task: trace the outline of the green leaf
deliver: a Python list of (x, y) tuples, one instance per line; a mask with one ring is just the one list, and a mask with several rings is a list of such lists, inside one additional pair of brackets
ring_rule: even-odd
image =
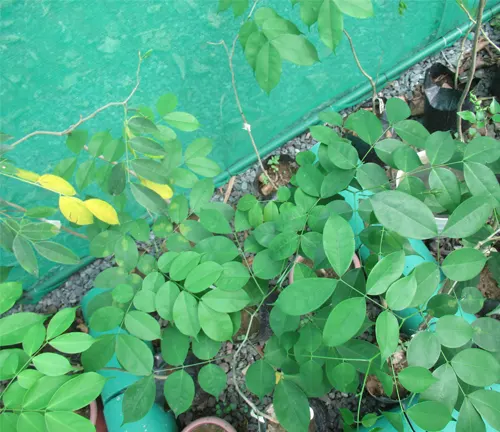
[(168, 184), (170, 179), (167, 172), (164, 167), (161, 163), (155, 160), (147, 159), (135, 159), (131, 161), (132, 168), (138, 176), (159, 184)]
[(2, 426), (0, 421), (0, 427), (5, 427), (7, 431), (11, 431), (20, 430), (34, 432), (46, 432), (47, 430), (44, 417), (41, 413), (35, 412), (21, 412), (18, 419), (17, 424), (17, 430), (15, 426), (11, 429), (8, 429), (6, 425)]
[(263, 46), (267, 43), (267, 39), (263, 33), (259, 31), (256, 31), (249, 35), (245, 45), (244, 52), (247, 61), (251, 67), (255, 70), (257, 61), (258, 54)]
[(77, 264), (80, 258), (69, 249), (62, 245), (54, 242), (44, 241), (43, 242), (39, 242), (34, 245), (36, 250), (40, 255), (49, 260), (58, 263), (70, 265), (71, 264)]
[(48, 432), (92, 432), (95, 430), (95, 426), (90, 421), (90, 420), (72, 412), (58, 411), (60, 412), (49, 412), (45, 413), (45, 423)]
[(351, 264), (355, 248), (354, 234), (348, 222), (343, 218), (335, 214), (332, 214), (326, 223), (324, 229), (323, 244), (328, 260), (337, 274), (341, 276), (346, 272)]
[(294, 331), (298, 328), (300, 321), (300, 316), (293, 316), (285, 313), (278, 305), (274, 305), (274, 306), (271, 310), (269, 321), (270, 321), (270, 326), (276, 336), (280, 337), (284, 333), (290, 331)]
[(46, 240), (53, 237), (59, 233), (59, 229), (54, 225), (50, 223), (43, 222), (41, 223), (30, 223), (26, 224), (21, 227), (21, 234), (26, 237), (30, 240), (36, 241), (41, 240)]
[(399, 191), (385, 191), (373, 195), (370, 199), (375, 214), (377, 218), (384, 227), (397, 233), (405, 237), (416, 239), (427, 239), (437, 236), (437, 226), (433, 215), (429, 208), (418, 199)]
[(8, 282), (0, 284), (0, 315), (12, 308), (17, 300), (21, 297), (23, 293), (22, 284), (19, 282)]
[(194, 339), (192, 343), (192, 350), (195, 356), (201, 360), (208, 360), (214, 357), (219, 351), (221, 347), (221, 343), (211, 339), (202, 332), (199, 333), (198, 340)]
[(135, 422), (145, 417), (153, 406), (156, 394), (156, 387), (153, 375), (149, 375), (137, 381), (127, 388), (123, 396), (122, 412), (123, 414), (123, 424)]
[(418, 265), (414, 270), (414, 274), (417, 284), (417, 291), (409, 307), (416, 307), (425, 304), (427, 301), (436, 291), (441, 277), (439, 269), (435, 263), (427, 262)]
[(386, 173), (384, 169), (378, 165), (373, 163), (366, 163), (357, 168), (356, 174), (356, 178), (364, 190), (369, 190), (373, 192), (377, 192), (381, 191), (385, 189), (390, 189), (389, 181)]
[(188, 170), (181, 168), (175, 168), (170, 173), (171, 177), (171, 181), (176, 185), (183, 188), (192, 188), (199, 180), (196, 175), (192, 172)]
[(162, 117), (171, 112), (174, 111), (178, 103), (178, 100), (176, 95), (172, 93), (167, 93), (161, 96), (160, 96), (156, 104), (156, 108), (158, 112)]
[(198, 214), (202, 206), (210, 201), (214, 191), (214, 185), (212, 179), (207, 178), (199, 181), (194, 185), (191, 191), (189, 196), (190, 206), (193, 212)]
[(468, 396), (470, 401), (485, 420), (490, 425), (495, 429), (500, 430), (500, 395), (497, 391), (480, 389), (476, 391)]
[(353, 169), (344, 170), (334, 166), (330, 171), (327, 176), (323, 178), (323, 181), (321, 185), (320, 196), (323, 198), (327, 198), (333, 196), (347, 188), (354, 176), (355, 170)]
[(411, 111), (407, 103), (403, 100), (399, 98), (394, 97), (387, 100), (385, 108), (386, 108), (387, 117), (390, 123), (390, 124), (394, 124), (406, 119), (411, 116)]
[(454, 173), (446, 168), (433, 168), (430, 173), (429, 180), (429, 184), (433, 191), (437, 201), (440, 205), (450, 212), (452, 212), (457, 207), (460, 202), (461, 198), (460, 186)]
[(94, 372), (88, 372), (79, 375), (62, 385), (55, 393), (50, 400), (47, 409), (53, 411), (75, 411), (86, 406), (96, 399), (100, 395), (106, 380), (104, 377)]
[[(272, 40), (271, 43), (277, 50), (282, 58), (295, 64), (305, 66), (310, 66), (319, 61), (318, 55), (314, 45), (301, 35), (289, 34), (284, 34)], [(248, 40), (246, 50), (248, 50), (250, 39)]]
[(430, 401), (424, 401), (426, 402), (421, 402), (411, 407), (406, 411), (411, 420), (415, 422), (415, 424), (421, 428), (430, 432), (435, 431), (437, 432), (442, 431), (451, 419), (451, 414), (446, 406), (440, 402)]
[(455, 355), (451, 361), (454, 370), (458, 377), (467, 384), (474, 386), (481, 387), (489, 386), (497, 382), (500, 375), (500, 364), (494, 356), (488, 352), (475, 348), (468, 348)]
[(385, 257), (377, 263), (368, 276), (366, 290), (368, 295), (374, 295), (383, 294), (389, 287), (393, 283), (400, 277), (403, 271), (405, 263), (405, 255), (403, 251), (397, 251), (399, 252), (394, 252)]
[(200, 261), (201, 257), (199, 253), (191, 251), (181, 253), (178, 257), (176, 257), (173, 261), (170, 268), (170, 278), (174, 281), (180, 281), (184, 280), (193, 269), (197, 266)]
[(191, 159), (186, 163), (188, 168), (195, 173), (201, 176), (208, 177), (214, 177), (219, 174), (221, 170), (218, 164), (214, 161), (208, 158), (202, 157), (197, 157)]
[(470, 432), (468, 431), (486, 432), (485, 424), (481, 417), (467, 397), (465, 399), (459, 412), (458, 420), (456, 426), (456, 431), (459, 432)]
[(500, 143), (493, 138), (485, 136), (480, 136), (475, 138), (471, 141), (465, 146), (464, 155), (464, 160), (466, 161), (477, 162), (483, 164), (492, 163), (500, 158)]
[(476, 343), (480, 347), (489, 351), (496, 352), (500, 351), (500, 321), (487, 317), (479, 318), (472, 323), (473, 333), (472, 338), (474, 343)]
[(279, 234), (273, 239), (269, 245), (269, 249), (271, 257), (273, 260), (277, 261), (286, 259), (293, 255), (297, 250), (299, 246), (299, 236), (294, 233), (287, 232)]
[(307, 194), (315, 197), (319, 197), (324, 177), (318, 168), (312, 165), (305, 165), (300, 167), (296, 174), (296, 180), (299, 187)]
[(127, 371), (134, 374), (142, 376), (146, 376), (150, 375), (153, 367), (153, 355), (149, 347), (142, 341), (136, 337), (125, 334), (119, 334), (116, 338), (116, 345), (115, 349), (117, 358), (122, 367)]
[(340, 363), (333, 367), (335, 363), (331, 362), (331, 368), (327, 365), (327, 375), (330, 382), (336, 390), (344, 392), (352, 391), (353, 386), (357, 386), (359, 379), (357, 375), (357, 371), (353, 365), (349, 363)]
[(175, 372), (168, 377), (164, 385), (164, 395), (169, 406), (176, 416), (188, 410), (190, 407), (194, 398), (195, 392), (195, 386), (193, 380), (189, 374), (183, 370)]
[(377, 342), (380, 348), (382, 365), (386, 360), (386, 359), (396, 351), (399, 341), (399, 324), (397, 319), (390, 311), (384, 311), (377, 317), (375, 330)]
[(229, 313), (236, 312), (241, 310), (250, 303), (250, 298), (246, 292), (243, 289), (234, 291), (227, 291), (216, 289), (209, 292), (202, 297), (202, 301), (209, 307), (217, 312)]
[(476, 123), (477, 119), (476, 120), (476, 116), (473, 112), (469, 111), (459, 111), (461, 112), (457, 112), (458, 116), (459, 116), (466, 121), (470, 122), (474, 124)]
[(23, 401), (23, 409), (28, 410), (38, 410), (45, 409), (52, 397), (64, 383), (70, 380), (70, 376), (63, 375), (54, 377), (48, 376), (43, 376), (37, 380), (35, 382), (30, 388), (26, 394)]
[(396, 132), (403, 140), (409, 144), (418, 148), (425, 148), (425, 144), (427, 140), (430, 135), (429, 133), (422, 124), (414, 120), (403, 120), (393, 125)]
[(46, 332), (45, 327), (40, 322), (39, 324), (33, 325), (26, 333), (22, 342), (22, 346), (24, 351), (30, 356), (34, 355), (41, 347), (45, 341), (46, 337)]
[(95, 176), (95, 162), (93, 159), (85, 162), (79, 166), (76, 175), (76, 184), (79, 190), (83, 190), (94, 180)]
[(307, 430), (310, 420), (309, 405), (307, 397), (301, 389), (297, 385), (290, 381), (285, 379), (280, 381), (276, 387), (274, 393), (273, 404), (278, 421), (286, 430), (291, 432)]
[(282, 18), (278, 16), (272, 18), (266, 19), (262, 24), (262, 30), (269, 41), (283, 34), (300, 34), (299, 29), (292, 22)]
[(158, 130), (155, 124), (150, 120), (144, 117), (135, 116), (129, 119), (127, 124), (135, 133), (140, 134), (147, 134), (157, 132)]
[(393, 310), (402, 310), (407, 308), (411, 304), (416, 292), (417, 288), (417, 283), (416, 279), (412, 273), (411, 275), (400, 279), (393, 283), (389, 288), (386, 294), (386, 300), (389, 307)]
[(85, 130), (78, 130), (78, 129), (71, 132), (68, 136), (66, 142), (66, 146), (74, 153), (79, 153), (83, 148), (88, 138), (88, 132)]
[(232, 4), (231, 4), (233, 11), (235, 17), (238, 17), (242, 15), (248, 7), (249, 1), (250, 0), (232, 0)]
[(341, 140), (340, 136), (332, 129), (330, 127), (319, 125), (311, 126), (310, 129), (311, 134), (316, 141), (330, 145), (336, 142)]
[(392, 155), (395, 166), (399, 169), (406, 173), (411, 172), (415, 170), (422, 165), (422, 164), (417, 154), (414, 149), (408, 146), (402, 146), (404, 147), (397, 148)]
[(113, 356), (115, 351), (115, 341), (113, 335), (104, 335), (97, 338), (89, 349), (82, 353), (81, 360), (84, 367), (85, 371), (97, 371), (106, 366)]
[(169, 365), (178, 366), (183, 365), (189, 351), (190, 339), (189, 337), (183, 334), (176, 328), (170, 325), (163, 330), (161, 345), (161, 353), (163, 358)]
[(94, 342), (94, 338), (86, 333), (75, 332), (71, 332), (59, 336), (51, 341), (50, 345), (59, 351), (65, 353), (71, 354), (80, 353), (87, 350)]
[(442, 234), (444, 236), (452, 238), (462, 238), (470, 236), (476, 233), (487, 221), (492, 211), (492, 205), (482, 197), (475, 196), (468, 199), (461, 203), (453, 212), (450, 216)]
[(158, 290), (155, 297), (155, 308), (161, 318), (171, 321), (173, 318), (173, 310), (175, 302), (180, 292), (180, 291), (176, 284), (169, 281), (162, 285)]
[(447, 406), (450, 412), (452, 412), (457, 402), (459, 387), (458, 381), (455, 373), (450, 365), (446, 363), (437, 368), (432, 374), (433, 377), (437, 379), (428, 389), (422, 392), (420, 396), (422, 400), (429, 400), (442, 403)]
[(104, 149), (113, 139), (111, 135), (108, 131), (102, 131), (104, 132), (99, 132), (93, 135), (90, 140), (88, 146), (89, 152), (92, 156), (97, 157), (103, 154)]
[(258, 360), (249, 367), (245, 376), (245, 382), (248, 389), (249, 390), (260, 398), (273, 391), (275, 384), (275, 372), (271, 365), (264, 360)]
[(171, 126), (178, 129), (183, 131), (190, 132), (197, 130), (200, 126), (198, 120), (192, 115), (188, 113), (184, 112), (170, 112), (163, 116), (163, 119)]
[[(467, 313), (474, 314), (478, 313), (482, 308), (484, 304), (485, 300), (481, 292), (477, 288), (473, 287), (465, 287), (462, 291), (459, 299), (462, 310)], [(472, 324), (478, 325), (478, 319)]]
[(174, 304), (173, 311), (173, 319), (179, 330), (186, 335), (196, 337), (201, 328), (198, 316), (198, 301), (190, 294), (185, 291), (182, 291), (177, 298)]
[(203, 303), (202, 301), (198, 306), (198, 316), (201, 327), (207, 336), (216, 341), (224, 342), (225, 341), (230, 340), (233, 334), (233, 325), (230, 316), (226, 313), (217, 312)]
[(342, 13), (357, 18), (369, 18), (375, 15), (374, 14), (372, 0), (351, 0), (348, 2), (341, 0), (334, 0), (340, 9)]
[(500, 186), (494, 174), (491, 169), (482, 164), (475, 162), (469, 162), (464, 162), (464, 175), (467, 186), (472, 195), (477, 196), (481, 196), (491, 201), (491, 204), (495, 207), (500, 206)]
[(246, 285), (249, 279), (250, 279), (250, 275), (246, 267), (242, 264), (238, 262), (229, 262), (222, 265), (222, 273), (220, 277), (216, 282), (217, 288), (228, 291), (234, 291), (239, 289)]
[(401, 180), (397, 189), (401, 192), (403, 192), (415, 197), (422, 201), (425, 199), (425, 194), (427, 189), (424, 183), (420, 178), (416, 177), (408, 176), (404, 176)]
[(63, 375), (72, 370), (73, 368), (69, 362), (66, 358), (58, 354), (50, 353), (43, 353), (38, 355), (33, 358), (33, 363), (37, 370), (48, 376), (56, 376)]
[(93, 238), (90, 244), (90, 255), (97, 257), (106, 257), (114, 253), (115, 246), (118, 240), (122, 238), (121, 234), (116, 231), (107, 230), (98, 234), (98, 235)]
[(194, 293), (198, 293), (210, 287), (221, 275), (223, 271), (223, 267), (215, 262), (209, 261), (202, 263), (189, 273), (184, 285), (187, 290)]
[(411, 340), (408, 348), (407, 355), (408, 364), (411, 366), (420, 366), (429, 369), (437, 362), (441, 352), (441, 348), (439, 340), (435, 334), (428, 332), (418, 332)]
[(422, 367), (411, 367), (411, 366), (404, 369), (398, 373), (398, 378), (400, 382), (405, 388), (411, 392), (417, 393), (421, 393), (432, 385), (432, 384), (438, 380), (426, 369)]
[(47, 339), (52, 339), (58, 336), (66, 331), (71, 325), (75, 319), (76, 312), (76, 308), (64, 308), (57, 312), (51, 319), (47, 328)]
[(333, 309), (328, 318), (323, 333), (323, 340), (326, 345), (335, 347), (343, 344), (356, 335), (365, 320), (366, 314), (366, 303), (363, 297), (346, 299), (340, 303)]
[(116, 242), (115, 247), (115, 259), (117, 264), (125, 269), (125, 270), (129, 271), (133, 270), (136, 266), (139, 258), (139, 254), (137, 246), (135, 242), (130, 236), (126, 235)]
[(323, 111), (318, 114), (318, 118), (322, 121), (331, 125), (336, 126), (342, 126), (343, 122), (343, 118), (342, 115), (336, 112), (332, 111)]
[(166, 153), (164, 148), (160, 144), (153, 140), (145, 137), (135, 137), (131, 139), (130, 138), (129, 142), (133, 150), (146, 155), (151, 156), (165, 156)]
[(383, 134), (383, 129), (380, 120), (372, 113), (366, 110), (361, 109), (349, 115), (345, 123), (346, 128), (354, 131), (362, 140), (371, 145), (375, 143)]
[(145, 289), (141, 289), (134, 297), (133, 302), (134, 307), (141, 311), (150, 313), (155, 311), (155, 302), (156, 296), (154, 291)]
[(473, 332), (472, 328), (468, 322), (463, 318), (458, 316), (449, 315), (441, 317), (437, 322), (436, 327), (436, 333), (442, 345), (451, 348), (458, 348), (464, 345), (471, 340)]
[(198, 381), (202, 389), (216, 398), (218, 398), (226, 386), (226, 375), (224, 371), (221, 367), (214, 364), (208, 364), (201, 368), (198, 374)]
[(281, 65), (281, 57), (278, 51), (270, 42), (266, 42), (262, 47), (257, 55), (255, 72), (257, 81), (259, 85), (268, 95), (271, 91), (279, 82), (282, 70)]
[(143, 340), (151, 341), (160, 338), (160, 328), (159, 324), (153, 317), (146, 313), (141, 311), (129, 311), (126, 315), (124, 320), (127, 330), (133, 335)]
[(472, 248), (463, 248), (455, 250), (446, 257), (441, 266), (442, 270), (447, 277), (455, 281), (466, 281), (472, 279), (480, 273), (486, 263), (486, 258), (479, 250)]
[(250, 225), (254, 228), (258, 227), (259, 226), (263, 223), (263, 212), (260, 203), (256, 203), (250, 210), (248, 213), (248, 220)]
[(239, 39), (243, 49), (244, 52), (246, 45), (246, 44), (250, 35), (254, 33), (259, 31), (259, 29), (254, 20), (249, 20), (242, 24), (242, 25), (239, 31)]
[(21, 267), (29, 273), (38, 276), (38, 265), (37, 260), (30, 242), (20, 235), (19, 234), (15, 236), (12, 247), (14, 254)]
[(324, 304), (334, 291), (337, 285), (337, 280), (326, 278), (313, 278), (309, 279), (302, 279), (297, 281), (290, 285), (281, 292), (276, 303), (276, 305), (286, 314), (292, 316), (300, 316), (314, 311)]
[(202, 262), (209, 261), (214, 261), (220, 264), (230, 261), (238, 255), (238, 250), (232, 241), (226, 237), (218, 236), (213, 237), (201, 241), (195, 246), (195, 251), (203, 255)]
[(263, 279), (272, 279), (276, 276), (281, 273), (285, 266), (285, 261), (282, 260), (276, 261), (272, 259), (272, 255), (270, 250), (264, 250), (256, 254), (254, 258), (252, 265), (253, 271), (256, 277)]
[(31, 312), (21, 312), (0, 318), (0, 346), (5, 346), (17, 344), (22, 342), (27, 331), (31, 327), (44, 321), (46, 317), (43, 315), (36, 314)]
[(200, 222), (202, 226), (210, 232), (218, 234), (230, 234), (232, 231), (231, 227), (226, 219), (222, 215), (218, 210), (212, 209), (207, 209), (203, 208), (200, 212)]
[(446, 315), (454, 315), (458, 310), (458, 300), (450, 295), (446, 294), (437, 294), (432, 297), (429, 301), (427, 305), (427, 312), (434, 317), (443, 317)]
[(153, 213), (162, 214), (166, 214), (168, 210), (167, 202), (163, 200), (160, 195), (142, 185), (134, 183), (130, 183), (130, 187), (135, 200), (147, 210), (151, 211)]
[(344, 142), (339, 140), (329, 144), (327, 149), (328, 157), (329, 161), (339, 168), (341, 169), (348, 170), (356, 168), (358, 160), (358, 154), (355, 148), (349, 143)]
[(343, 17), (339, 9), (333, 0), (325, 0), (322, 4), (319, 10), (318, 19), (318, 29), (321, 41), (334, 52), (342, 38), (343, 34)]
[(426, 150), (426, 154), (428, 158), (431, 165), (436, 165), (443, 164), (447, 162), (451, 159), (454, 154), (456, 150), (456, 145), (450, 133), (449, 132), (437, 131), (432, 134), (428, 137), (424, 146)]
[(398, 149), (407, 146), (402, 141), (394, 139), (386, 139), (380, 141), (376, 143), (375, 150), (377, 155), (383, 162), (392, 167), (397, 168), (394, 162), (393, 157), (394, 152)]
[(189, 207), (188, 200), (184, 196), (180, 195), (173, 198), (170, 203), (168, 213), (172, 222), (179, 224), (186, 219), (188, 215)]

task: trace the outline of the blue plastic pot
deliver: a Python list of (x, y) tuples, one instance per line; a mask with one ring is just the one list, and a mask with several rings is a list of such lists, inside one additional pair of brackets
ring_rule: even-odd
[[(142, 419), (136, 422), (123, 425), (123, 417), (122, 410), (123, 394), (128, 387), (143, 377), (134, 375), (130, 373), (113, 370), (101, 370), (97, 372), (108, 379), (101, 394), (104, 407), (104, 415), (107, 427), (109, 432), (144, 432), (145, 430), (155, 432), (177, 432), (177, 427), (174, 416), (171, 412), (166, 412), (155, 403), (151, 409)], [(88, 313), (88, 306), (91, 300), (98, 295), (108, 290), (98, 288), (94, 288), (85, 295), (81, 301), (81, 305), (84, 318), (87, 323), (89, 319)], [(124, 330), (118, 327), (112, 330), (104, 332), (88, 331), (92, 336), (97, 337), (104, 334), (113, 334), (128, 333)], [(120, 364), (114, 354), (112, 358), (105, 367), (120, 368)], [(151, 347), (151, 343), (147, 344)]]

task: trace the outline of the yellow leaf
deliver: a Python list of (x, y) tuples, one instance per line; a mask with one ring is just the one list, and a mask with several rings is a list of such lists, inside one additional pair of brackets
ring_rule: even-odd
[(119, 224), (118, 215), (114, 208), (108, 203), (102, 200), (98, 199), (89, 199), (84, 202), (84, 204), (89, 211), (95, 216), (99, 219), (111, 225)]
[(58, 176), (50, 174), (45, 174), (40, 177), (37, 181), (43, 188), (62, 194), (62, 195), (73, 196), (77, 193), (76, 192), (72, 185), (62, 178)]
[(275, 372), (275, 384), (277, 385), (279, 383), (283, 376), (281, 372)]
[(59, 207), (61, 211), (65, 218), (71, 222), (75, 223), (79, 225), (88, 225), (93, 223), (93, 217), (92, 213), (91, 213), (80, 199), (72, 197), (61, 196), (59, 199)]
[(173, 195), (173, 190), (167, 185), (155, 183), (146, 179), (142, 178), (140, 178), (141, 183), (148, 188), (152, 190), (158, 194), (164, 199), (170, 199)]
[(21, 169), (17, 169), (16, 174), (16, 176), (22, 179), (27, 180), (33, 182), (38, 182), (36, 181), (40, 178), (39, 174)]

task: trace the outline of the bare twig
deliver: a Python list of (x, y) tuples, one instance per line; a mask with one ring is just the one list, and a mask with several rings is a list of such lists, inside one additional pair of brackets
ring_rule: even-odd
[(231, 51), (229, 49), (227, 45), (224, 40), (222, 40), (216, 43), (212, 42), (207, 42), (211, 45), (222, 45), (227, 54), (229, 69), (230, 69), (232, 86), (233, 91), (237, 107), (243, 122), (243, 129), (247, 131), (249, 137), (261, 169), (266, 175), (274, 189), (278, 190), (278, 188), (269, 175), (268, 175), (259, 153), (256, 143), (251, 130), (251, 126), (248, 121), (242, 107), (240, 100), (239, 95), (236, 84), (236, 80), (233, 63), (233, 58), (237, 41), (239, 37), (238, 34), (233, 41)]
[[(500, 52), (500, 47), (499, 47), (492, 41), (484, 30), (482, 26), (481, 25), (480, 30), (480, 31), (482, 35), (488, 42), (490, 44), (499, 52)], [(465, 6), (462, 1), (458, 1), (460, 2), (457, 2), (462, 10), (466, 13), (470, 21), (474, 24), (476, 24), (476, 21), (472, 16)], [(470, 33), (470, 28), (469, 31)]]
[(80, 117), (80, 120), (62, 131), (45, 131), (41, 130), (32, 132), (16, 141), (10, 146), (13, 148), (25, 141), (35, 136), (43, 135), (58, 136), (64, 136), (69, 134), (81, 125), (86, 122), (93, 118), (98, 114), (112, 107), (124, 106), (125, 107), (138, 89), (140, 82), (140, 72), (141, 64), (143, 59), (139, 51), (139, 59), (138, 66), (136, 72), (136, 83), (134, 87), (130, 93), (125, 100), (117, 102), (111, 102), (104, 105), (97, 109), (93, 112), (85, 117)]
[[(0, 202), (13, 208), (21, 212), (26, 213), (27, 209), (14, 203), (1, 199), (0, 198)], [(74, 236), (79, 237), (85, 239), (89, 239), (86, 235), (76, 232), (66, 227), (61, 224), (61, 225), (60, 229)], [(36, 218), (42, 221), (50, 223), (47, 219), (43, 218)]]
[(226, 203), (227, 203), (233, 188), (236, 176), (232, 176), (229, 181), (227, 187), (227, 188), (225, 193), (223, 202)]
[[(466, 85), (459, 102), (457, 108), (457, 112), (461, 111), (466, 98), (470, 90), (472, 82), (474, 78), (476, 68), (478, 45), (484, 9), (486, 0), (480, 0), (477, 14), (475, 35), (473, 44), (472, 55), (472, 64), (469, 73), (468, 79)], [(459, 138), (462, 142), (464, 141), (462, 129), (462, 118), (459, 116), (457, 116), (457, 127)]]
[(343, 31), (347, 38), (349, 42), (351, 49), (352, 53), (358, 68), (363, 75), (368, 79), (372, 88), (372, 103), (373, 109), (376, 113), (377, 108), (376, 107), (376, 103), (378, 98), (377, 95), (377, 91), (375, 82), (371, 76), (364, 70), (360, 62), (355, 49), (352, 39), (347, 31), (344, 29)]
[(462, 41), (460, 52), (457, 62), (454, 81), (454, 88), (457, 89), (458, 87), (458, 81), (460, 72), (461, 64), (464, 54), (465, 47), (465, 43), (472, 29), (472, 25), (467, 31)]

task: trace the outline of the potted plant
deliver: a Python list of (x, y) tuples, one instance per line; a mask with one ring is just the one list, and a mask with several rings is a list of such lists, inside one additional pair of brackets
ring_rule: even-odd
[[(1, 360), (0, 375), (5, 384), (0, 395), (2, 405), (0, 414), (2, 427), (7, 431), (42, 429), (50, 431), (60, 430), (62, 424), (71, 424), (75, 430), (93, 430), (97, 424), (99, 415), (96, 400), (100, 394), (106, 379), (95, 372), (84, 372), (80, 362), (80, 355), (86, 351), (95, 343), (95, 339), (88, 334), (80, 331), (74, 325), (76, 308), (64, 308), (51, 317), (30, 312), (19, 312), (0, 318), (0, 352)], [(98, 430), (106, 431), (101, 420)], [(5, 293), (4, 288), (3, 283), (0, 287), (0, 292)]]

